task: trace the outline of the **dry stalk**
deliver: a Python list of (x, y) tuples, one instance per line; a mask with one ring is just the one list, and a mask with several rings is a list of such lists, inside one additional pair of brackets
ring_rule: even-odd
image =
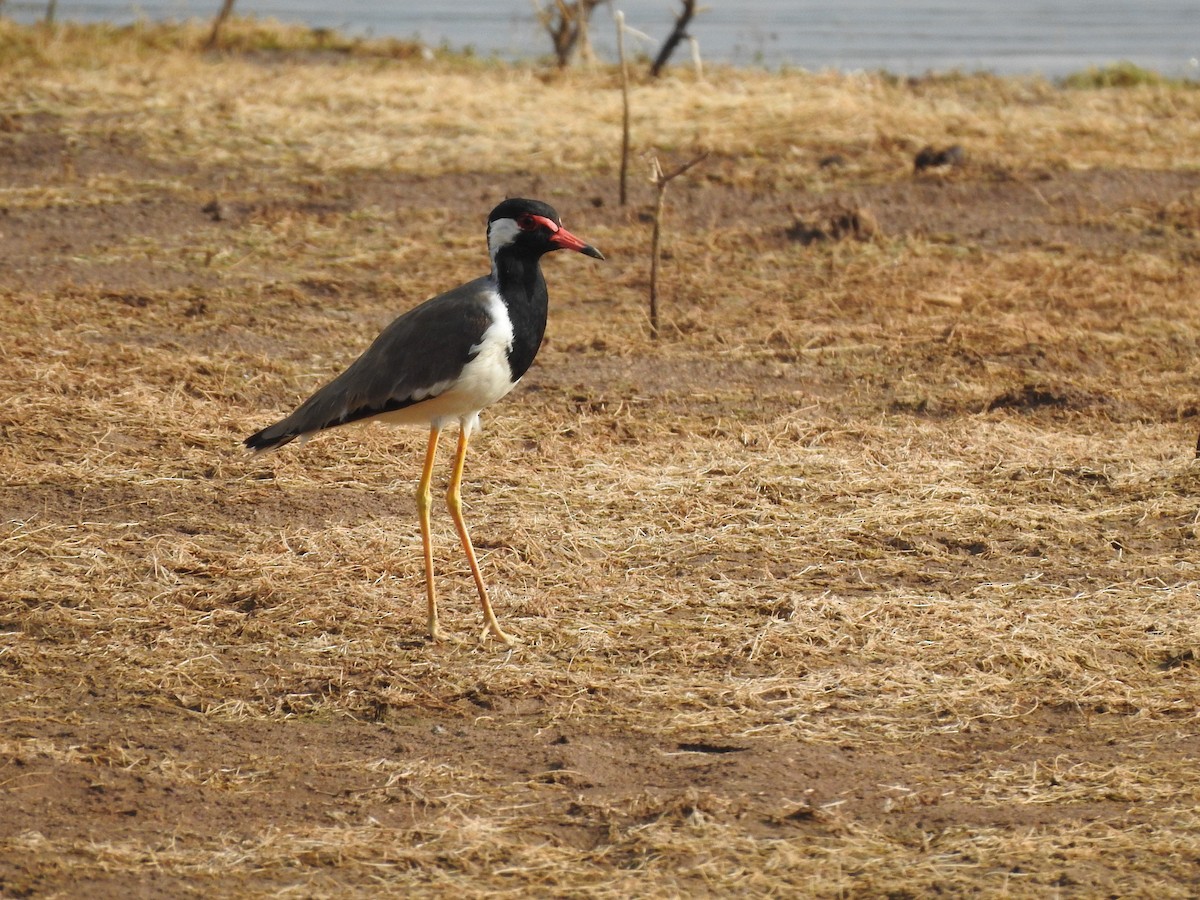
[(698, 38), (690, 35), (688, 39), (695, 77), (699, 80), (703, 80), (703, 65)]
[(707, 151), (666, 174), (663, 170), (656, 155), (652, 160), (652, 174), (651, 179), (656, 189), (656, 203), (653, 223), (649, 296), (650, 330), (652, 339), (657, 340), (660, 335), (658, 293), (658, 279), (661, 251), (661, 235), (665, 204), (665, 195), (668, 184), (704, 160), (708, 155)]
[(650, 69), (650, 76), (656, 78), (660, 75), (680, 42), (689, 37), (686, 30), (696, 12), (696, 0), (681, 0), (682, 8), (676, 19), (673, 29), (664, 42)]
[(622, 207), (627, 203), (627, 180), (630, 143), (630, 123), (629, 78), (624, 39), (625, 33), (625, 19), (623, 11), (618, 10), (614, 14), (621, 78), (622, 100), (622, 136), (619, 181), (619, 202)]
[(535, 14), (539, 22), (550, 37), (552, 42), (557, 66), (564, 69), (577, 51), (586, 59), (590, 59), (592, 54), (588, 34), (588, 26), (593, 9), (606, 0), (575, 0), (571, 2), (556, 0), (551, 4), (544, 5), (537, 0), (533, 0)]
[(220, 35), (220, 31), (232, 13), (235, 4), (235, 0), (223, 0), (222, 6), (214, 19), (211, 31), (208, 38), (205, 43), (204, 50), (210, 50), (214, 49), (219, 45)]

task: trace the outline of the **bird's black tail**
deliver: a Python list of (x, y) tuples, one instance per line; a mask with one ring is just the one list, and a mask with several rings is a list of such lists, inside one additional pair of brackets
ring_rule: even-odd
[(285, 445), (299, 437), (299, 433), (290, 430), (286, 420), (261, 430), (244, 439), (243, 443), (250, 450), (256, 453), (260, 453), (276, 449)]

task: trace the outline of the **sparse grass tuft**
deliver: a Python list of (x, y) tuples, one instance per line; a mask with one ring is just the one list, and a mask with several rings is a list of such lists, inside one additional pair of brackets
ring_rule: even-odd
[[(28, 27), (0, 18), (0, 65), (34, 62), (57, 67), (89, 67), (122, 59), (146, 59), (167, 53), (202, 54), (212, 26), (196, 19), (180, 23), (143, 20), (128, 24), (62, 22)], [(441, 58), (449, 59), (455, 55), (442, 51), (435, 53), (420, 42), (392, 38), (374, 39), (347, 37), (332, 29), (286, 24), (276, 20), (234, 16), (223, 25), (218, 55), (266, 54), (295, 57), (316, 54), (397, 60)]]
[(1189, 86), (1196, 87), (1196, 82), (1167, 79), (1157, 72), (1143, 68), (1127, 61), (1121, 61), (1104, 67), (1092, 68), (1066, 76), (1062, 81), (1065, 87), (1076, 89), (1113, 88), (1126, 88), (1148, 86), (1154, 87), (1168, 85), (1176, 87)]

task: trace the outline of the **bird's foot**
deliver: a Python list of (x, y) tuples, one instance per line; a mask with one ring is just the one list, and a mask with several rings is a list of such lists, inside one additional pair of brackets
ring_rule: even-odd
[(480, 636), (480, 641), (486, 641), (490, 635), (495, 637), (509, 647), (514, 647), (522, 643), (519, 639), (505, 632), (494, 619), (486, 624)]
[(461, 639), (448, 634), (441, 630), (439, 624), (433, 623), (429, 629), (429, 634), (431, 642), (436, 643), (448, 643), (456, 645), (460, 645), (464, 642)]

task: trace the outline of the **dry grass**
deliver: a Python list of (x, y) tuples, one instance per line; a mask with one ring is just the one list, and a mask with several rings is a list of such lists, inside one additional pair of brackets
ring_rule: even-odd
[[(1196, 177), (1200, 91), (1153, 84), (1107, 91), (982, 78), (896, 83), (883, 77), (725, 72), (638, 86), (634, 134), (642, 149), (713, 156), (670, 200), (665, 342), (646, 339), (647, 223), (613, 204), (620, 101), (614, 76), (368, 54), (197, 56), (193, 37), (144, 39), (70, 31), (37, 38), (3, 23), (5, 76), (0, 373), (0, 720), (0, 893), (16, 895), (568, 895), (1193, 896), (1200, 873), (1197, 779), (1197, 375)], [(457, 647), (424, 642), (419, 544), (411, 495), (424, 436), (375, 428), (326, 435), (298, 452), (248, 460), (236, 442), (341, 367), (397, 311), (480, 270), (485, 212), (504, 192), (542, 195), (611, 260), (551, 259), (551, 338), (521, 391), (488, 415), (467, 470), (466, 500), (501, 621), (525, 639), (515, 652), (473, 641), (480, 615), (446, 517), (435, 520), (447, 628), (468, 639)], [(876, 240), (800, 246), (785, 237), (794, 214), (838, 194), (872, 205), (883, 227)], [(920, 145), (963, 143), (969, 169), (913, 184), (910, 156)], [(1142, 169), (1175, 179), (1129, 203), (1104, 199)], [(982, 207), (991, 230), (966, 228)], [(224, 220), (200, 212), (215, 197)]]

